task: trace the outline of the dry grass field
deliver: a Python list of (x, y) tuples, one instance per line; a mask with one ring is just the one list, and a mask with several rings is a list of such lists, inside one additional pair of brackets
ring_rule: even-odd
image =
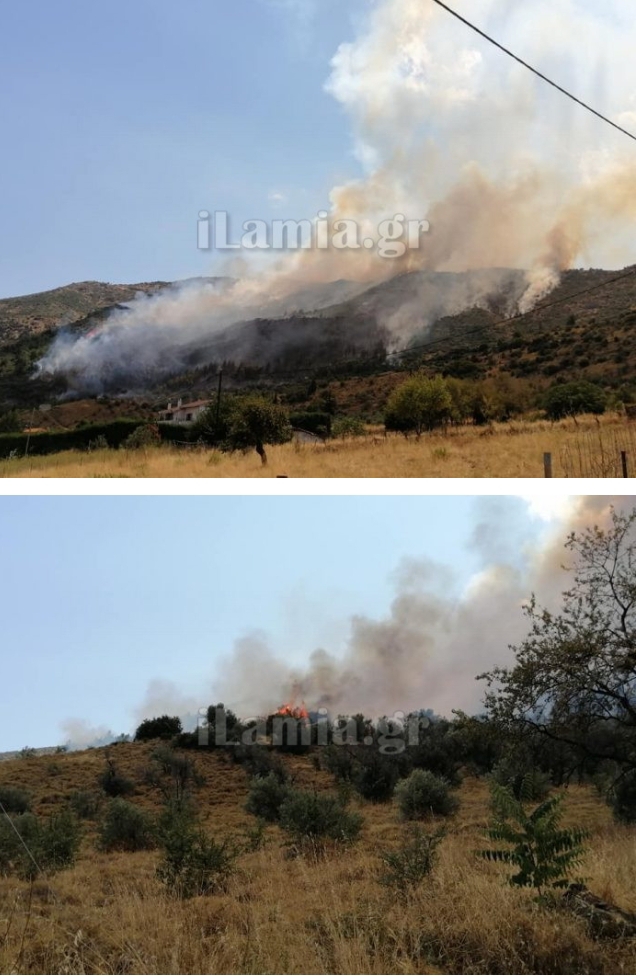
[[(510, 888), (505, 882), (505, 870), (477, 859), (489, 813), (487, 783), (467, 778), (459, 791), (460, 811), (450, 820), (434, 875), (405, 900), (378, 884), (379, 850), (396, 846), (404, 829), (392, 805), (352, 801), (366, 819), (362, 837), (352, 849), (317, 860), (286, 857), (285, 839), (277, 826), (268, 827), (264, 847), (242, 857), (225, 893), (179, 902), (168, 898), (155, 876), (157, 852), (105, 854), (95, 850), (95, 825), (88, 824), (76, 866), (30, 885), (10, 877), (0, 878), (0, 971), (7, 973), (540, 973), (635, 973), (636, 947), (633, 940), (592, 940), (584, 922), (564, 909), (539, 908), (530, 892)], [(629, 910), (636, 910), (636, 832), (613, 824), (607, 809), (588, 787), (569, 787), (566, 802), (567, 818), (590, 829), (589, 852), (581, 869), (591, 890)], [(0, 785), (20, 785), (33, 794), (35, 812), (46, 813), (59, 808), (73, 789), (93, 789), (105, 762), (103, 749), (79, 753), (0, 762)], [(242, 808), (248, 791), (246, 774), (217, 753), (195, 756), (206, 782), (195, 790), (197, 805), (209, 831), (217, 837), (240, 837), (253, 820)], [(125, 744), (110, 748), (119, 768), (138, 783), (152, 746)], [(287, 758), (299, 785), (332, 788), (331, 776), (315, 769), (311, 756)], [(159, 801), (149, 787), (139, 786), (132, 801), (153, 809)]]
[(555, 423), (518, 421), (485, 428), (459, 427), (422, 436), (420, 440), (373, 431), (364, 437), (313, 444), (296, 443), (268, 448), (269, 463), (264, 467), (255, 452), (225, 454), (209, 449), (183, 450), (167, 446), (135, 451), (98, 450), (88, 453), (69, 451), (54, 455), (0, 461), (0, 477), (53, 478), (116, 477), (155, 478), (249, 478), (286, 476), (290, 478), (352, 478), (356, 477), (405, 478), (539, 478), (544, 476), (543, 454), (552, 452), (554, 477), (622, 477), (621, 451), (627, 451), (631, 476), (636, 470), (636, 425), (616, 415), (601, 419), (587, 417)]

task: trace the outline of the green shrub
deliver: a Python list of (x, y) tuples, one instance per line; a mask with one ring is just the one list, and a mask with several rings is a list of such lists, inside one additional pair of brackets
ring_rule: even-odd
[(310, 411), (299, 413), (293, 413), (289, 418), (292, 428), (308, 432), (323, 438), (329, 437), (331, 433), (332, 418), (330, 414), (326, 412)]
[(162, 439), (157, 425), (147, 424), (138, 427), (128, 435), (122, 444), (122, 448), (129, 450), (138, 450), (156, 446), (160, 444)]
[(386, 429), (407, 434), (412, 432), (418, 435), (425, 431), (430, 431), (446, 423), (451, 419), (453, 404), (447, 384), (441, 377), (429, 378), (421, 373), (403, 382), (392, 394), (387, 404), (385, 419)]
[(153, 821), (140, 807), (122, 799), (118, 798), (112, 800), (108, 806), (100, 826), (99, 839), (100, 847), (107, 851), (117, 850), (132, 851), (147, 849), (155, 846), (155, 827)]
[(70, 811), (62, 811), (41, 822), (40, 833), (36, 856), (41, 867), (49, 871), (70, 867), (74, 862), (81, 838), (79, 826), (76, 819)]
[(351, 750), (342, 746), (331, 745), (322, 751), (321, 755), (325, 765), (326, 769), (333, 773), (337, 781), (349, 783), (353, 780), (356, 770), (356, 763)]
[(521, 760), (516, 760), (512, 757), (503, 757), (494, 767), (492, 773), (492, 779), (499, 785), (510, 788), (515, 798), (520, 799), (523, 791), (527, 801), (538, 801), (547, 796), (550, 788), (550, 779), (548, 775), (536, 767), (527, 765)]
[(245, 830), (245, 850), (251, 852), (259, 850), (263, 848), (266, 842), (266, 834), (267, 824), (264, 819), (258, 818), (254, 825), (249, 825)]
[(356, 791), (365, 799), (375, 802), (381, 802), (388, 801), (392, 797), (399, 774), (398, 767), (394, 757), (382, 755), (375, 751), (371, 751), (363, 754), (351, 777), (351, 782)]
[(420, 725), (418, 746), (409, 748), (408, 755), (412, 768), (419, 768), (427, 770), (444, 779), (453, 787), (458, 786), (461, 782), (460, 768), (461, 762), (458, 757), (458, 751), (460, 747), (456, 727), (445, 720), (436, 717), (426, 725)]
[(203, 778), (198, 772), (195, 764), (191, 758), (181, 755), (164, 742), (152, 754), (151, 763), (146, 772), (146, 783), (159, 789), (167, 801), (179, 803), (183, 802), (188, 795), (192, 786), (199, 786), (203, 784)]
[(0, 817), (0, 873), (6, 875), (17, 869), (21, 854), (26, 852), (22, 849), (12, 824), (15, 824), (18, 830), (22, 826), (21, 821), (30, 814), (26, 814), (10, 818)]
[(0, 803), (6, 812), (20, 814), (27, 812), (30, 808), (30, 799), (27, 793), (18, 788), (10, 786), (2, 786), (0, 789)]
[(280, 819), (282, 805), (290, 793), (290, 787), (279, 779), (273, 771), (267, 775), (254, 777), (251, 782), (246, 807), (248, 812), (269, 822), (274, 822)]
[(180, 898), (188, 898), (224, 890), (240, 851), (226, 840), (219, 843), (205, 834), (197, 825), (191, 812), (187, 808), (174, 806), (166, 811), (160, 822), (159, 833), (162, 855), (157, 871), (158, 878), (167, 888), (170, 894)]
[(448, 816), (456, 811), (458, 804), (456, 798), (451, 794), (449, 782), (427, 770), (415, 769), (408, 777), (397, 784), (394, 794), (402, 817), (408, 820), (416, 820), (432, 815), (439, 815)]
[(99, 811), (102, 800), (100, 794), (90, 791), (75, 791), (69, 797), (69, 806), (76, 816), (82, 819), (95, 819)]
[(492, 783), (492, 799), (494, 818), (487, 835), (492, 842), (503, 843), (506, 847), (481, 851), (480, 855), (487, 860), (510, 865), (517, 870), (508, 880), (511, 885), (522, 887), (534, 887), (541, 898), (547, 888), (565, 888), (570, 884), (570, 872), (581, 862), (583, 855), (582, 843), (588, 834), (578, 829), (561, 827), (563, 795), (550, 797), (530, 813), (526, 813), (523, 803), (526, 793), (522, 788), (522, 799), (517, 799), (511, 789)]
[(232, 757), (233, 761), (243, 766), (248, 774), (253, 777), (265, 777), (272, 773), (282, 783), (288, 782), (288, 774), (286, 768), (278, 755), (272, 751), (261, 746), (250, 746), (240, 745), (232, 750)]
[(356, 840), (362, 828), (363, 818), (357, 813), (347, 810), (341, 796), (292, 789), (280, 808), (280, 821), (282, 828), (290, 834), (294, 840), (300, 843), (304, 841), (329, 840), (345, 843), (349, 843)]
[(169, 739), (181, 733), (182, 731), (182, 724), (179, 716), (172, 716), (165, 715), (145, 720), (137, 727), (134, 737), (135, 741), (146, 741), (159, 738), (164, 738)]
[(15, 410), (0, 411), (0, 433), (12, 433), (21, 431), (23, 427), (18, 414)]
[(365, 432), (365, 426), (363, 422), (360, 418), (351, 416), (338, 417), (333, 423), (332, 428), (332, 434), (334, 438), (340, 438), (344, 439), (348, 437), (357, 437), (364, 436)]
[(106, 758), (107, 767), (103, 774), (99, 777), (99, 784), (105, 793), (112, 798), (130, 795), (134, 790), (134, 785), (132, 781), (126, 777), (118, 773), (112, 759)]
[(47, 819), (39, 818), (29, 812), (11, 818), (11, 822), (5, 818), (0, 819), (0, 871), (5, 874), (16, 872), (20, 877), (31, 879), (37, 876), (40, 870), (51, 873), (71, 866), (74, 862), (81, 838), (79, 827), (76, 820), (69, 811), (63, 811)]
[(618, 778), (609, 791), (608, 798), (615, 817), (618, 821), (629, 824), (636, 823), (636, 770), (631, 770)]
[(190, 750), (200, 748), (199, 735), (198, 731), (192, 732), (181, 732), (170, 741), (175, 749), (184, 750)]
[(19, 433), (0, 434), (0, 457), (9, 457), (14, 451), (20, 456), (24, 455), (28, 436), (30, 455), (45, 455), (68, 450), (87, 450), (90, 444), (100, 437), (105, 437), (111, 447), (118, 447), (141, 424), (139, 420), (128, 420), (124, 419), (108, 424), (86, 426), (66, 431), (49, 431), (30, 435)]
[(574, 416), (585, 413), (602, 414), (606, 411), (607, 396), (601, 388), (592, 383), (585, 381), (577, 381), (569, 383), (555, 385), (546, 393), (544, 404), (548, 417), (553, 420), (558, 420), (568, 416)]
[(443, 828), (432, 833), (425, 833), (418, 825), (412, 825), (398, 850), (380, 852), (380, 857), (384, 865), (384, 870), (378, 879), (381, 884), (397, 889), (402, 895), (407, 895), (408, 889), (418, 885), (430, 874), (436, 862), (439, 846), (445, 834)]

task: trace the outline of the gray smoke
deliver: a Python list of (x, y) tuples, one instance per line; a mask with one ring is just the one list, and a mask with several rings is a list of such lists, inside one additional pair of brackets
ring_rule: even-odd
[(471, 543), (480, 556), (484, 567), (464, 592), (457, 593), (452, 572), (444, 563), (405, 559), (391, 577), (395, 595), (386, 618), (352, 617), (345, 645), (338, 651), (316, 648), (304, 667), (291, 667), (262, 633), (244, 634), (218, 666), (207, 687), (187, 695), (172, 685), (153, 682), (136, 718), (167, 712), (174, 714), (221, 701), (246, 718), (268, 713), (285, 702), (305, 703), (311, 708), (327, 707), (333, 714), (363, 712), (373, 717), (401, 710), (427, 708), (449, 716), (454, 709), (479, 712), (483, 689), (475, 680), (476, 674), (512, 660), (509, 645), (521, 641), (529, 629), (522, 608), (534, 591), (540, 603), (555, 611), (570, 580), (564, 568), (568, 555), (563, 546), (570, 532), (608, 523), (611, 505), (625, 512), (635, 505), (631, 496), (569, 498), (562, 507), (559, 518), (538, 543), (531, 543), (521, 528), (522, 503), (520, 499), (490, 498), (482, 500)]

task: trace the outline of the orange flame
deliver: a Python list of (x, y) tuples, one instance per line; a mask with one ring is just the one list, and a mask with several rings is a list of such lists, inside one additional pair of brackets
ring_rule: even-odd
[(279, 707), (276, 713), (278, 716), (285, 717), (289, 717), (301, 720), (305, 720), (309, 719), (309, 713), (304, 702), (299, 706), (295, 706), (293, 702), (288, 702)]

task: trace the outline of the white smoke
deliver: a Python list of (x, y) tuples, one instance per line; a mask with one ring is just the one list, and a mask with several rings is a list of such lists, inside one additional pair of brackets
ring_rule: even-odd
[(60, 728), (64, 737), (64, 745), (69, 751), (79, 750), (107, 745), (117, 740), (122, 735), (117, 735), (110, 729), (104, 725), (96, 726), (83, 719), (75, 719), (71, 718), (60, 723)]
[[(371, 283), (405, 270), (463, 271), (498, 268), (520, 269), (528, 276), (515, 300), (524, 312), (558, 283), (560, 272), (579, 263), (604, 267), (633, 263), (636, 175), (633, 146), (626, 139), (502, 54), (429, 0), (376, 0), (353, 42), (341, 45), (333, 59), (327, 89), (349, 116), (360, 177), (330, 192), (331, 219), (356, 219), (365, 235), (377, 236), (378, 221), (402, 213), (409, 219), (429, 218), (432, 228), (420, 250), (410, 250), (402, 261), (388, 261), (367, 250), (298, 252), (287, 256), (266, 274), (244, 273), (241, 282), (222, 291), (202, 284), (134, 302), (129, 310), (116, 313), (95, 338), (59, 336), (41, 369), (75, 377), (86, 388), (96, 388), (120, 368), (126, 376), (134, 363), (140, 377), (160, 374), (187, 362), (188, 346), (219, 334), (232, 321), (281, 308), (280, 302), (308, 284), (346, 278)], [(623, 0), (611, 0), (593, 7), (588, 0), (534, 0), (531, 6), (508, 0), (454, 0), (458, 10), (559, 82), (623, 125), (636, 127), (636, 24)], [(433, 312), (444, 314), (485, 303), (487, 296), (481, 287), (465, 287), (443, 308), (427, 305), (426, 288), (412, 308), (394, 309), (384, 323), (400, 346), (429, 323)]]

